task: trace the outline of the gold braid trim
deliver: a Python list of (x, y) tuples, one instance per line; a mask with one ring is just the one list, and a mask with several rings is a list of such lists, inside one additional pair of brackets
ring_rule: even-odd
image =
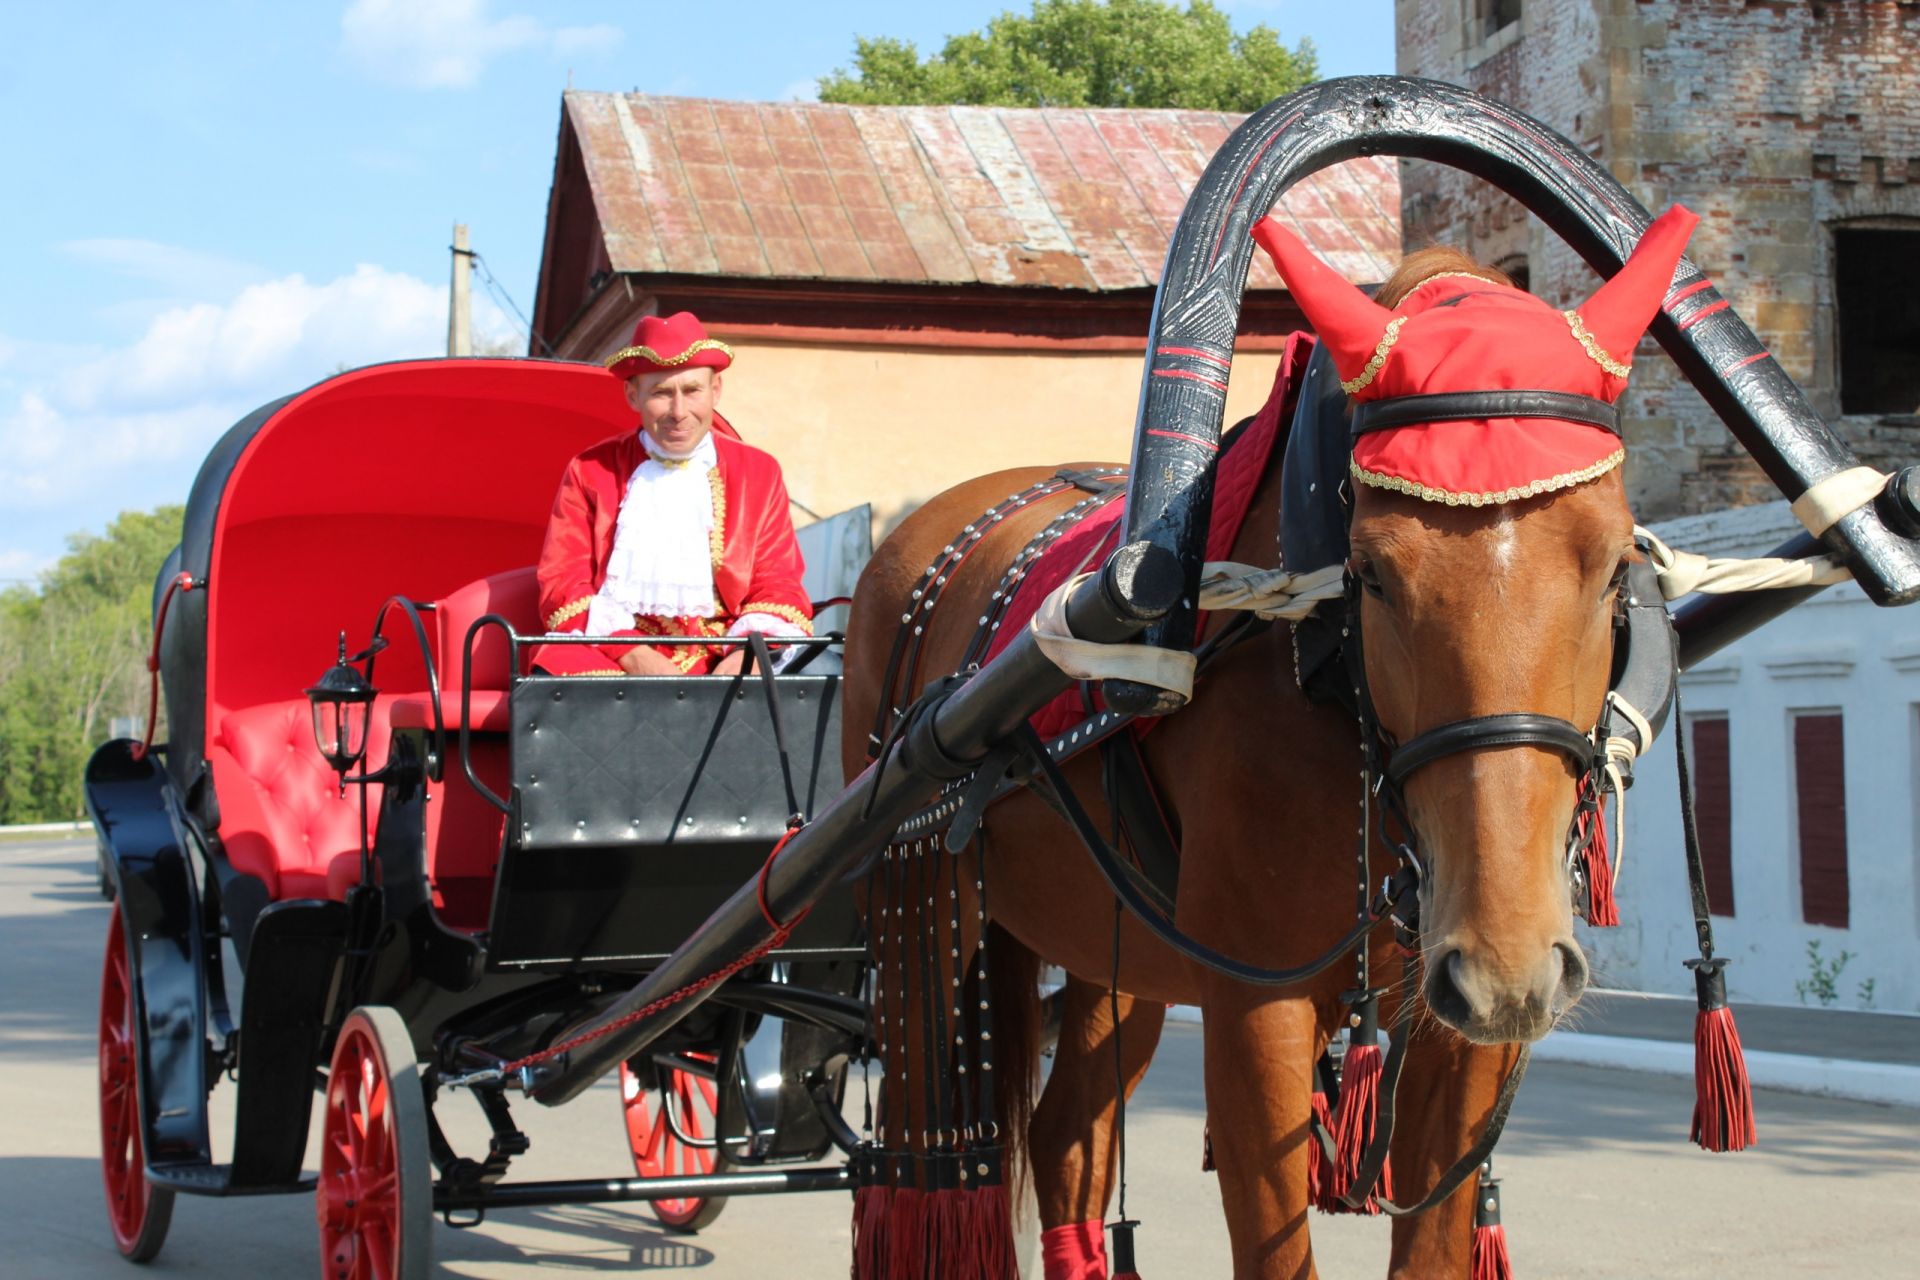
[(1584, 348), (1589, 356), (1608, 373), (1621, 378), (1627, 378), (1631, 371), (1630, 364), (1614, 360), (1587, 329), (1577, 311), (1567, 310), (1562, 313), (1568, 323), (1572, 335)]
[(1389, 322), (1368, 363), (1355, 379), (1341, 381), (1341, 388), (1348, 394), (1353, 394), (1369, 385), (1383, 366), (1391, 349), (1395, 343), (1402, 327), (1410, 317), (1400, 315)]
[(724, 484), (719, 468), (715, 467), (708, 472), (712, 501), (713, 522), (710, 531), (710, 552), (712, 566), (717, 570), (721, 565), (724, 557), (725, 527), (727, 512), (727, 502)]
[(692, 343), (685, 351), (670, 357), (663, 356), (650, 347), (639, 345), (625, 347), (606, 359), (603, 363), (609, 369), (628, 359), (637, 357), (666, 368), (675, 367), (685, 363), (698, 353), (708, 350), (718, 350), (731, 360), (732, 352), (730, 346), (718, 340), (709, 338)]
[(742, 605), (739, 611), (740, 616), (752, 613), (763, 613), (781, 618), (800, 628), (809, 636), (814, 635), (811, 619), (797, 607), (780, 603), (768, 602), (751, 602)]
[(547, 630), (557, 630), (561, 624), (588, 610), (592, 597), (581, 597), (553, 612), (547, 619)]
[(1349, 463), (1351, 474), (1363, 483), (1449, 506), (1483, 507), (1513, 502), (1570, 487), (1596, 478), (1614, 469), (1624, 460), (1625, 452), (1622, 447), (1595, 463), (1581, 469), (1496, 492), (1478, 493), (1457, 493), (1434, 488), (1399, 477), (1367, 470), (1354, 461)]
[(1424, 278), (1415, 285), (1408, 291), (1409, 295), (1414, 291), (1433, 281), (1449, 278), (1463, 278), (1475, 280), (1481, 283), (1499, 286), (1499, 282), (1488, 277), (1475, 272), (1455, 270), (1439, 272)]

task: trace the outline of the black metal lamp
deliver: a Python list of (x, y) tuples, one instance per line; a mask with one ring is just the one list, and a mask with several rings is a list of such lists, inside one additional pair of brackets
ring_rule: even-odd
[(377, 692), (347, 656), (345, 631), (340, 634), (338, 660), (306, 694), (311, 706), (313, 731), (318, 750), (340, 777), (343, 793), (347, 774), (365, 754), (371, 707)]

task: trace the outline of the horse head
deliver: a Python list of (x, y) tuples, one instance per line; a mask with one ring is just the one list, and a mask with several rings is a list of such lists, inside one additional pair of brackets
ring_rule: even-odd
[(1635, 346), (1666, 293), (1695, 216), (1676, 207), (1654, 223), (1625, 267), (1580, 307), (1562, 313), (1460, 255), (1415, 254), (1376, 301), (1340, 278), (1271, 218), (1254, 230), (1325, 344), (1354, 406), (1349, 587), (1362, 655), (1354, 684), (1378, 746), (1386, 790), (1422, 862), (1420, 907), (1423, 995), (1431, 1012), (1474, 1042), (1537, 1040), (1584, 992), (1589, 968), (1574, 933), (1569, 851), (1577, 807), (1598, 783), (1590, 740), (1613, 676), (1616, 603), (1634, 547), (1615, 409)]

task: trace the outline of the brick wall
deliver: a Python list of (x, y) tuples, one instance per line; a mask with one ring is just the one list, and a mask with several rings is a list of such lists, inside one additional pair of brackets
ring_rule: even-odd
[[(1886, 469), (1920, 459), (1920, 433), (1911, 420), (1839, 416), (1832, 230), (1835, 225), (1920, 225), (1920, 2), (1890, 0), (1523, 0), (1520, 22), (1490, 34), (1475, 16), (1490, 7), (1479, 0), (1397, 0), (1397, 62), (1401, 73), (1450, 80), (1511, 103), (1561, 131), (1598, 158), (1653, 211), (1682, 202), (1704, 217), (1689, 250), (1826, 417), (1835, 422), (1868, 463)], [(1776, 493), (1651, 340), (1642, 344), (1629, 397), (1629, 487), (1642, 518), (1652, 519), (1769, 499)], [(1428, 164), (1408, 163), (1403, 170), (1403, 217), (1407, 243), (1455, 242), (1488, 262), (1526, 256), (1534, 292), (1560, 305), (1576, 305), (1597, 283), (1596, 275), (1512, 201), (1473, 178)]]

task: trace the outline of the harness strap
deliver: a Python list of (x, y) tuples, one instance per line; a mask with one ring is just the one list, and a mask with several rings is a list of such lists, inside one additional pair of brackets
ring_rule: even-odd
[(789, 820), (798, 821), (804, 819), (794, 782), (793, 773), (778, 694), (778, 686), (770, 650), (763, 632), (750, 632), (748, 639), (753, 662), (758, 667), (767, 702), (781, 769)]
[(1414, 425), (1499, 418), (1543, 418), (1584, 424), (1602, 428), (1617, 436), (1622, 432), (1617, 405), (1579, 394), (1533, 389), (1509, 389), (1409, 395), (1356, 404), (1352, 411), (1350, 434), (1355, 437), (1371, 432)]
[(1016, 734), (1026, 757), (1053, 803), (1093, 858), (1098, 871), (1121, 902), (1154, 936), (1189, 960), (1234, 979), (1254, 985), (1270, 987), (1292, 986), (1313, 978), (1347, 955), (1357, 942), (1417, 891), (1417, 879), (1406, 875), (1397, 876), (1374, 904), (1322, 956), (1297, 967), (1275, 969), (1250, 965), (1216, 951), (1180, 930), (1134, 884), (1139, 873), (1118, 857), (1097, 830), (1072, 789), (1029, 724)]
[(1385, 768), (1389, 783), (1399, 788), (1407, 777), (1422, 766), (1449, 755), (1469, 750), (1492, 749), (1525, 744), (1560, 750), (1584, 769), (1591, 769), (1596, 753), (1592, 737), (1564, 719), (1539, 713), (1520, 712), (1480, 716), (1450, 722), (1422, 732), (1393, 750)]

